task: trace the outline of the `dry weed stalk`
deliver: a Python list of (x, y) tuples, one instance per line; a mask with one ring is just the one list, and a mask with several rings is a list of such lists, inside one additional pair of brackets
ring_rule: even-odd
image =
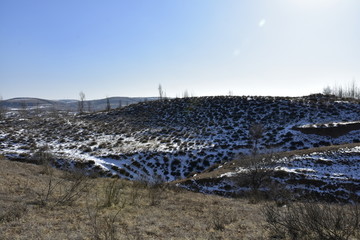
[(60, 205), (70, 205), (82, 197), (85, 192), (87, 191), (90, 186), (89, 178), (85, 175), (78, 172), (67, 175), (67, 177), (71, 176), (70, 179), (55, 179), (54, 174), (52, 170), (48, 177), (48, 179), (42, 191), (38, 192), (36, 191), (35, 193), (38, 197), (38, 203), (42, 206), (49, 206), (54, 207)]

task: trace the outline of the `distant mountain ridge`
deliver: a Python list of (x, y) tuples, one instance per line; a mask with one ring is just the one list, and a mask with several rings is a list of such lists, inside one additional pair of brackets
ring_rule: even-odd
[[(51, 109), (64, 110), (74, 112), (78, 111), (78, 105), (81, 100), (71, 99), (51, 100), (38, 98), (24, 97), (18, 97), (0, 101), (0, 106), (11, 110), (25, 109), (23, 108), (30, 109), (38, 108), (43, 109)], [(150, 101), (158, 99), (157, 97), (151, 97), (147, 98), (143, 97), (109, 97), (109, 98), (90, 100), (84, 100), (84, 110), (88, 112), (96, 111), (100, 111), (106, 109), (107, 105), (107, 100), (109, 100), (110, 105), (112, 109), (137, 103), (139, 102)]]

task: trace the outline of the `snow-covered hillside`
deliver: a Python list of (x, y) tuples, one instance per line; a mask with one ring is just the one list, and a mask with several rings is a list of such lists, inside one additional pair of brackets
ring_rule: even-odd
[[(241, 195), (250, 190), (251, 185), (241, 184), (245, 181), (238, 181), (250, 177), (256, 179), (260, 191), (269, 192), (271, 198), (284, 197), (284, 193), (279, 193), (279, 189), (270, 189), (275, 187), (288, 190), (296, 194), (290, 197), (322, 199), (327, 201), (356, 202), (360, 201), (360, 146), (352, 146), (353, 144), (349, 146), (317, 149), (313, 152), (303, 153), (307, 151), (298, 151), (294, 153), (289, 153), (271, 156), (271, 161), (257, 166), (244, 167), (240, 159), (220, 165), (210, 174), (201, 174), (191, 179), (187, 179), (177, 184), (190, 190), (206, 193), (214, 193), (227, 196)], [(268, 179), (259, 180), (260, 175), (268, 177)], [(267, 157), (267, 154), (261, 157)], [(250, 172), (251, 170), (259, 172)]]
[(158, 176), (168, 181), (191, 176), (196, 172), (200, 172), (216, 163), (226, 162), (238, 155), (250, 154), (253, 144), (249, 136), (249, 127), (254, 124), (262, 124), (264, 131), (259, 146), (260, 151), (280, 152), (284, 151), (360, 141), (360, 128), (342, 132), (341, 136), (308, 134), (297, 130), (302, 126), (312, 124), (328, 124), (334, 122), (352, 122), (360, 120), (358, 102), (342, 101), (319, 95), (297, 98), (268, 97), (234, 97), (226, 96), (173, 99), (138, 103), (124, 108), (78, 116), (73, 116), (58, 112), (40, 116), (12, 115), (1, 121), (0, 132), (0, 154), (15, 158), (30, 158), (42, 146), (47, 145), (57, 160), (56, 165), (63, 167), (73, 167), (97, 170), (108, 176), (117, 175), (123, 178), (134, 179)]

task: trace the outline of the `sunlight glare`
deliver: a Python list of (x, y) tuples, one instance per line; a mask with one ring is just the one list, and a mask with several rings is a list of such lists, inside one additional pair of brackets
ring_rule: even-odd
[(258, 26), (261, 28), (265, 26), (264, 25), (266, 24), (266, 19), (261, 19), (259, 23), (258, 22)]

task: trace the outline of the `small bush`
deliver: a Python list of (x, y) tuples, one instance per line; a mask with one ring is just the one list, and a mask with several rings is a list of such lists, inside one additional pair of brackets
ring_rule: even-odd
[(270, 167), (272, 160), (272, 155), (271, 154), (267, 155), (259, 155), (246, 157), (242, 159), (239, 159), (239, 163), (243, 171), (237, 175), (234, 179), (237, 185), (244, 187), (249, 187), (251, 191), (256, 192), (261, 188), (269, 186), (270, 181), (270, 177), (273, 172)]
[(302, 239), (329, 240), (338, 240), (359, 239), (360, 235), (360, 209), (358, 205), (336, 205), (313, 203), (296, 203), (280, 208), (273, 205), (267, 205), (264, 210), (267, 224), (271, 231), (279, 238)]
[(145, 188), (146, 186), (147, 185), (143, 183), (145, 182), (137, 181), (132, 181), (130, 189), (129, 198), (129, 204), (132, 205), (136, 205), (140, 202), (141, 198), (140, 190)]
[[(124, 187), (120, 180), (118, 179), (115, 179), (111, 180), (105, 185), (104, 190), (104, 200), (103, 207), (110, 207), (114, 205), (118, 205), (120, 203), (122, 191)], [(125, 204), (125, 201), (122, 203)]]
[(227, 210), (218, 208), (214, 208), (212, 211), (211, 218), (211, 224), (213, 229), (217, 231), (224, 231), (226, 227), (226, 225), (236, 222), (237, 218), (235, 213), (231, 211)]
[(19, 204), (15, 204), (11, 206), (10, 207), (0, 214), (0, 222), (7, 222), (19, 220), (25, 213), (27, 210), (26, 206), (24, 205)]
[(165, 180), (160, 177), (162, 176), (154, 175), (154, 176), (150, 177), (148, 177), (148, 179), (141, 180), (144, 182), (147, 189), (148, 197), (150, 206), (155, 206), (160, 204), (161, 199), (162, 199), (165, 188), (165, 183), (164, 185)]
[(90, 188), (89, 177), (82, 173), (77, 172), (72, 174), (72, 178), (69, 184), (63, 184), (60, 188), (60, 195), (56, 201), (56, 205), (70, 205), (82, 197), (83, 194), (88, 191), (89, 186)]
[(80, 149), (83, 153), (87, 153), (92, 151), (91, 147), (89, 146), (83, 145), (79, 147), (79, 151)]
[(52, 170), (51, 164), (53, 163), (54, 159), (54, 157), (50, 151), (48, 146), (44, 146), (40, 148), (39, 149), (39, 150), (34, 153), (31, 158), (36, 164), (43, 166), (41, 173), (46, 174), (51, 174)]
[(118, 236), (118, 228), (117, 223), (119, 222), (118, 218), (119, 212), (120, 214), (121, 209), (119, 210), (114, 214), (109, 214), (105, 215), (105, 216), (100, 213), (100, 209), (98, 206), (94, 207), (87, 206), (87, 212), (90, 222), (90, 226), (92, 235), (92, 239), (97, 240), (114, 240), (118, 239), (117, 234)]
[(41, 206), (50, 206), (52, 207), (60, 205), (70, 205), (82, 197), (85, 192), (90, 188), (89, 177), (79, 172), (75, 173), (67, 173), (64, 175), (64, 179), (56, 179), (52, 171), (48, 177), (47, 181), (42, 188), (41, 192), (35, 192), (38, 198), (37, 201)]

